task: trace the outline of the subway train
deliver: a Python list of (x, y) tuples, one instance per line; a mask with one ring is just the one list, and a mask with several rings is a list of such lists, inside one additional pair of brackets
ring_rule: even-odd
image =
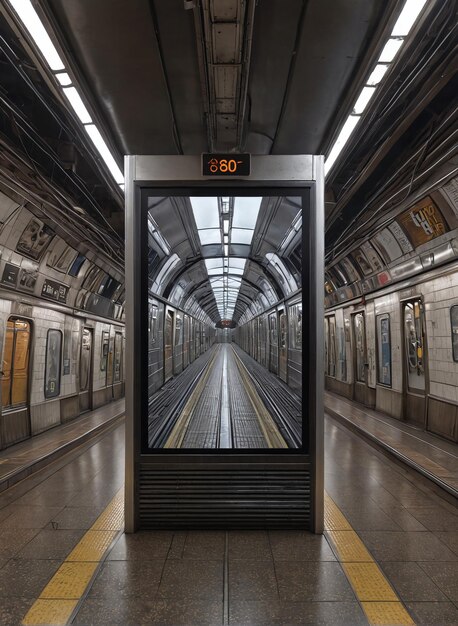
[(295, 392), (300, 393), (302, 385), (302, 292), (298, 291), (292, 296), (279, 302), (274, 306), (238, 327), (233, 332), (235, 342), (246, 352), (263, 366), (282, 380)]
[(89, 410), (94, 409), (124, 395), (124, 325), (93, 319), (87, 315), (83, 318), (50, 308), (49, 303), (42, 301), (29, 305), (6, 298), (0, 299), (0, 332), (2, 344), (1, 397), (1, 447), (4, 448), (59, 424), (64, 423)]
[[(82, 225), (74, 235), (58, 224), (36, 214), (0, 192), (0, 347), (2, 359), (1, 376), (0, 448), (4, 448), (74, 418), (87, 411), (101, 406), (124, 395), (124, 363), (123, 278), (122, 269), (96, 247), (96, 233), (90, 239)], [(88, 241), (81, 241), (85, 234)]]
[(148, 393), (149, 397), (162, 387), (166, 382), (186, 369), (191, 363), (212, 346), (216, 339), (216, 331), (214, 327), (175, 306), (171, 306), (167, 301), (157, 297), (150, 296), (148, 304)]
[(453, 441), (458, 441), (458, 269), (456, 263), (451, 266), (442, 267), (385, 289), (327, 309), (325, 320), (325, 377), (327, 389), (417, 427)]

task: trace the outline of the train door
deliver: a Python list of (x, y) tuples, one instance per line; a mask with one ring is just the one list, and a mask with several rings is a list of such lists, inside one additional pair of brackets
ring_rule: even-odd
[(277, 374), (278, 370), (278, 344), (277, 321), (277, 317), (275, 311), (269, 315), (269, 370), (275, 374)]
[(112, 397), (118, 399), (121, 395), (121, 388), (120, 384), (122, 379), (123, 338), (121, 332), (116, 332), (114, 340), (113, 370), (113, 378)]
[(288, 337), (287, 318), (285, 310), (283, 309), (278, 311), (279, 341), (279, 369), (278, 373), (280, 378), (285, 382), (287, 382), (287, 375), (288, 353)]
[(175, 315), (175, 328), (174, 345), (173, 366), (174, 376), (182, 372), (183, 366), (183, 322), (182, 315), (178, 311)]
[(84, 327), (83, 329), (81, 345), (79, 371), (79, 399), (80, 413), (92, 409), (92, 348), (93, 344), (92, 329)]
[(165, 324), (164, 341), (164, 383), (168, 380), (173, 377), (173, 339), (174, 317), (174, 313), (168, 309), (166, 312)]
[(4, 339), (4, 343), (1, 386), (2, 400), (2, 425), (3, 445), (8, 445), (30, 436), (30, 427), (28, 409), (28, 399), (30, 351), (31, 325), (28, 320), (17, 318), (10, 318), (7, 322), (7, 326)]
[(259, 359), (259, 322), (257, 317), (253, 322), (253, 358), (258, 361)]
[(190, 328), (189, 337), (189, 350), (190, 362), (192, 363), (195, 359), (195, 323), (193, 319), (194, 318), (189, 318), (189, 330)]
[(365, 404), (367, 399), (368, 367), (367, 357), (366, 324), (365, 315), (362, 311), (353, 315), (353, 354), (354, 376), (354, 399), (359, 402)]
[(424, 308), (421, 298), (403, 304), (404, 340), (404, 393), (405, 403), (404, 418), (409, 422), (421, 427), (425, 427), (426, 387), (425, 329)]
[(183, 338), (183, 369), (185, 369), (189, 364), (189, 315), (184, 315)]

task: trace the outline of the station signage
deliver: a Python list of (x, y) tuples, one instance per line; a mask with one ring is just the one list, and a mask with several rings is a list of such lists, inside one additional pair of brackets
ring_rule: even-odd
[(250, 153), (236, 154), (231, 153), (227, 154), (212, 154), (204, 153), (202, 156), (202, 176), (209, 177), (237, 177), (241, 176), (245, 177), (250, 175), (251, 169), (251, 157)]

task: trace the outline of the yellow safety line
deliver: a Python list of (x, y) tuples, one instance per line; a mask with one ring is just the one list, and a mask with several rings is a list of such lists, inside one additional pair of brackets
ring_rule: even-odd
[(218, 346), (218, 350), (215, 350), (214, 354), (206, 366), (204, 373), (200, 378), (184, 407), (167, 440), (164, 445), (164, 448), (180, 448), (182, 444), (195, 407), (209, 377), (215, 360), (220, 351), (220, 346)]
[(71, 552), (45, 587), (22, 621), (23, 626), (60, 626), (69, 623), (84, 593), (94, 577), (102, 559), (118, 534), (123, 529), (124, 487), (122, 487), (105, 509)]
[(325, 530), (333, 546), (339, 561), (363, 609), (370, 624), (376, 626), (414, 626), (414, 622), (394, 590), (365, 546), (346, 518), (329, 495), (325, 491)]

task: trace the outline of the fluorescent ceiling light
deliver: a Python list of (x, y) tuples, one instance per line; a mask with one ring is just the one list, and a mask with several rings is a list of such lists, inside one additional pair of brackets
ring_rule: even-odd
[(228, 219), (224, 219), (223, 222), (223, 232), (224, 234), (228, 234), (229, 228), (229, 221)]
[(232, 224), (233, 227), (242, 228), (254, 229), (255, 227), (262, 199), (262, 197), (236, 197), (234, 201), (234, 212)]
[(198, 230), (205, 228), (219, 228), (219, 223), (218, 202), (216, 197), (190, 197), (190, 201)]
[(254, 231), (252, 230), (244, 229), (232, 228), (231, 235), (231, 242), (241, 244), (251, 244), (252, 239)]
[(62, 72), (55, 74), (55, 75), (59, 82), (62, 87), (71, 85), (72, 81), (68, 73), (66, 72)]
[(31, 0), (8, 0), (16, 12), (47, 62), (51, 70), (56, 71), (65, 69), (64, 64), (30, 1)]
[(228, 256), (228, 246), (226, 243), (224, 246), (224, 252), (225, 256)]
[(378, 63), (391, 63), (399, 50), (403, 44), (404, 40), (402, 39), (388, 39), (388, 40), (383, 49), (378, 60)]
[(88, 124), (84, 126), (93, 143), (115, 180), (119, 184), (124, 183), (124, 176), (114, 159), (110, 151), (100, 133), (97, 127), (93, 124)]
[(365, 109), (367, 105), (373, 96), (375, 92), (376, 88), (375, 86), (365, 86), (362, 90), (354, 106), (353, 114), (357, 115), (361, 115)]
[(221, 243), (221, 237), (219, 229), (204, 229), (198, 231), (199, 236), (201, 243), (201, 245), (205, 245), (217, 243)]
[(374, 86), (378, 85), (389, 68), (389, 64), (384, 64), (379, 63), (375, 67), (367, 81), (367, 85)]
[(392, 31), (391, 36), (407, 36), (423, 8), (426, 3), (426, 0), (406, 0), (405, 4)]
[(224, 235), (223, 239), (225, 244), (229, 243), (228, 242), (228, 235)]
[(88, 124), (92, 123), (92, 119), (76, 88), (72, 86), (72, 87), (63, 88), (63, 91), (70, 103), (73, 109), (77, 115), (80, 121), (84, 124)]
[(329, 172), (336, 160), (360, 119), (360, 117), (355, 115), (350, 115), (347, 119), (340, 132), (335, 143), (334, 144), (330, 153), (326, 159), (325, 164), (325, 171), (326, 175)]

